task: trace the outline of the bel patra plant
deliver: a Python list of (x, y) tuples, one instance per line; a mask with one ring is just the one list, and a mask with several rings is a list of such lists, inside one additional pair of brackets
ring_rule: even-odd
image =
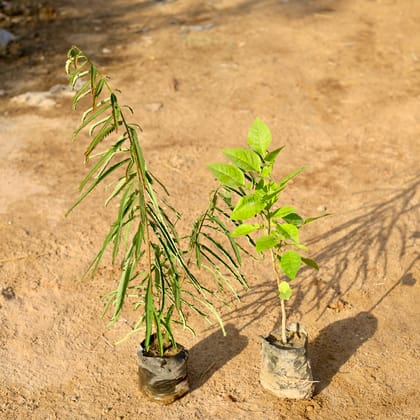
[(326, 215), (304, 219), (297, 213), (297, 209), (293, 206), (281, 204), (280, 195), (287, 185), (289, 181), (306, 168), (299, 168), (295, 170), (276, 182), (272, 176), (274, 164), (283, 147), (268, 151), (272, 138), (269, 127), (258, 117), (249, 129), (248, 138), (249, 148), (236, 148), (223, 150), (224, 155), (229, 159), (231, 163), (210, 164), (209, 169), (220, 182), (224, 190), (225, 200), (232, 203), (231, 220), (237, 223), (237, 227), (231, 232), (231, 237), (247, 236), (251, 238), (257, 252), (270, 254), (274, 273), (276, 277), (281, 305), (282, 323), (282, 343), (287, 344), (285, 303), (292, 295), (290, 284), (296, 277), (303, 264), (318, 270), (318, 264), (313, 260), (301, 254), (308, 248), (300, 242), (299, 232), (302, 227), (315, 220)]
[[(180, 217), (179, 213), (167, 203), (167, 189), (147, 167), (140, 139), (141, 126), (128, 120), (133, 112), (129, 106), (119, 104), (118, 91), (111, 88), (109, 81), (78, 47), (72, 47), (67, 54), (66, 71), (71, 85), (76, 91), (73, 101), (74, 110), (81, 102), (87, 105), (80, 124), (74, 132), (73, 139), (77, 138), (85, 128), (90, 138), (85, 154), (85, 161), (94, 160), (93, 164), (80, 185), (81, 194), (69, 211), (78, 205), (99, 185), (110, 184), (114, 186), (104, 205), (119, 200), (117, 214), (99, 251), (87, 272), (95, 273), (107, 249), (110, 248), (113, 262), (118, 262), (121, 267), (121, 275), (118, 286), (103, 297), (105, 304), (105, 313), (112, 307), (111, 325), (117, 321), (128, 299), (141, 314), (133, 332), (145, 329), (145, 350), (161, 356), (169, 349), (176, 349), (177, 345), (173, 330), (173, 323), (191, 330), (185, 307), (207, 319), (211, 313), (223, 328), (223, 324), (213, 303), (219, 289), (232, 288), (232, 276), (245, 288), (246, 282), (239, 270), (240, 263), (239, 246), (229, 235), (229, 220), (223, 213), (217, 214), (217, 195), (213, 195), (209, 208), (195, 223), (190, 237), (183, 241), (179, 236), (175, 223)], [(190, 267), (191, 256), (195, 258), (198, 266), (204, 266), (216, 276), (217, 288), (205, 287)]]

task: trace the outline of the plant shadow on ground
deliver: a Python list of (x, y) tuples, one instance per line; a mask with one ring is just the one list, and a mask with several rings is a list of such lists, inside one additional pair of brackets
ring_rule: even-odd
[[(391, 247), (393, 253), (397, 253), (400, 261), (405, 257), (412, 260), (405, 265), (405, 272), (390, 290), (404, 283), (403, 279), (408, 275), (419, 259), (414, 249), (414, 242), (420, 233), (415, 231), (416, 223), (409, 217), (414, 217), (420, 206), (415, 199), (420, 181), (420, 176), (408, 181), (403, 188), (395, 188), (396, 193), (387, 195), (387, 200), (375, 201), (352, 212), (353, 217), (310, 241), (310, 248), (320, 249), (314, 258), (329, 278), (325, 280), (313, 270), (305, 267), (295, 283), (294, 297), (289, 306), (288, 313), (298, 317), (304, 317), (300, 307), (303, 300), (314, 302), (305, 313), (317, 310), (320, 318), (329, 306), (339, 298), (343, 299), (347, 293), (355, 288), (361, 289), (369, 286), (369, 274), (376, 273), (372, 278), (378, 279), (378, 273), (386, 277), (388, 269)], [(278, 317), (273, 329), (280, 325), (280, 311), (275, 281), (267, 281), (251, 288), (252, 299), (224, 315), (226, 322), (234, 322), (241, 326), (240, 330), (252, 324), (259, 319), (272, 315), (273, 309), (278, 308)], [(392, 247), (388, 246), (393, 239)]]
[(217, 330), (191, 348), (189, 360), (189, 372), (191, 392), (199, 388), (209, 380), (215, 372), (223, 367), (223, 366), (237, 355), (246, 347), (248, 340), (245, 336), (239, 334), (239, 330), (232, 324), (227, 324), (225, 327), (227, 335), (223, 336), (222, 330)]
[(406, 272), (398, 281), (393, 284), (368, 311), (359, 312), (356, 316), (337, 321), (330, 324), (321, 330), (316, 338), (309, 346), (309, 351), (312, 363), (314, 377), (317, 382), (315, 393), (319, 393), (329, 385), (332, 379), (340, 370), (341, 366), (345, 364), (350, 357), (367, 341), (374, 336), (378, 326), (378, 320), (372, 313), (393, 290), (399, 285), (406, 286), (414, 286), (416, 280), (411, 272)]
[(355, 288), (361, 289), (369, 285), (369, 279), (377, 279), (382, 277), (386, 283), (390, 259), (397, 258), (402, 261), (404, 257), (413, 259), (405, 267), (405, 274), (409, 272), (419, 258), (414, 249), (414, 242), (417, 232), (416, 212), (420, 207), (416, 199), (416, 195), (420, 184), (420, 177), (416, 176), (402, 186), (386, 190), (388, 199), (370, 203), (352, 212), (354, 217), (308, 242), (310, 247), (320, 247), (315, 259), (321, 267), (327, 267), (329, 280), (317, 279), (310, 281), (313, 274), (306, 270), (297, 286), (295, 304), (299, 304), (302, 299), (307, 296), (313, 296), (313, 305), (307, 311), (321, 310), (320, 318), (330, 303), (339, 298), (343, 298), (351, 290)]
[(328, 386), (334, 376), (339, 372), (341, 367), (357, 350), (361, 346), (374, 335), (377, 329), (378, 322), (376, 317), (368, 312), (360, 312), (356, 316), (340, 320), (332, 323), (321, 330), (316, 338), (309, 346), (309, 352), (312, 363), (313, 374), (315, 381), (319, 381), (316, 386), (315, 393), (319, 393)]

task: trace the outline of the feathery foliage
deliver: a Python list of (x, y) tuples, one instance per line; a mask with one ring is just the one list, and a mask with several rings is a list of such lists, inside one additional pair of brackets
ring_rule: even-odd
[(134, 309), (142, 308), (141, 315), (134, 329), (134, 333), (145, 327), (145, 345), (147, 352), (152, 344), (152, 336), (156, 337), (159, 354), (163, 355), (166, 348), (176, 345), (172, 323), (180, 324), (191, 331), (184, 308), (187, 307), (207, 319), (210, 313), (216, 318), (224, 332), (222, 321), (213, 303), (219, 294), (201, 284), (189, 265), (193, 255), (197, 266), (210, 270), (217, 282), (217, 288), (223, 291), (227, 287), (236, 293), (231, 281), (232, 277), (246, 288), (246, 281), (241, 273), (239, 246), (229, 234), (229, 215), (218, 206), (218, 200), (222, 197), (219, 190), (212, 195), (208, 209), (197, 220), (184, 250), (175, 225), (180, 215), (165, 199), (168, 194), (164, 185), (148, 170), (140, 140), (141, 128), (138, 124), (129, 122), (129, 116), (134, 113), (129, 106), (120, 104), (117, 90), (112, 89), (108, 80), (78, 47), (74, 46), (67, 52), (66, 71), (70, 85), (76, 90), (72, 105), (74, 110), (83, 102), (88, 101), (89, 108), (84, 111), (79, 126), (74, 130), (73, 141), (85, 129), (90, 139), (85, 151), (85, 162), (95, 161), (80, 185), (80, 195), (68, 212), (72, 211), (99, 185), (112, 182), (115, 188), (105, 202), (106, 206), (114, 200), (119, 200), (117, 215), (108, 232), (99, 251), (86, 272), (94, 276), (107, 249), (111, 250), (113, 263), (119, 262), (121, 269), (121, 277), (117, 288), (109, 292), (103, 297), (105, 309), (104, 314), (112, 308), (111, 325), (117, 321), (128, 298), (134, 299)]

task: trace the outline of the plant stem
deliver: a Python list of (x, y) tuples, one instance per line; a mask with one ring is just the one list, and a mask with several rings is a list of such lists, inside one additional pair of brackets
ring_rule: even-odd
[[(283, 344), (287, 343), (285, 324), (286, 326), (286, 316), (285, 305), (284, 300), (280, 298), (281, 306), (281, 339)], [(277, 277), (277, 284), (279, 287), (280, 280), (280, 276), (276, 262), (275, 254), (273, 249), (272, 248), (270, 253), (272, 258), (273, 270)]]
[[(282, 300), (279, 295), (281, 306), (281, 340), (283, 344), (287, 344), (286, 331), (286, 317), (285, 304), (283, 298)], [(281, 276), (279, 272), (278, 266), (276, 262), (276, 257), (274, 249), (272, 247), (271, 252), (270, 251), (273, 266), (273, 270), (276, 275), (277, 279), (277, 286), (279, 287)], [(270, 221), (269, 214), (267, 214), (266, 219), (268, 227), (266, 228), (268, 236), (271, 232), (271, 225)]]
[(287, 344), (286, 329), (286, 317), (285, 304), (283, 299), (280, 299), (281, 303), (282, 322), (281, 331), (281, 338), (282, 342), (284, 345)]

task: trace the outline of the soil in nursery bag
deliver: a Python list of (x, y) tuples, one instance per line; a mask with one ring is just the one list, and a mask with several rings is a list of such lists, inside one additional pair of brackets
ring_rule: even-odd
[(281, 331), (274, 331), (267, 337), (263, 337), (262, 344), (262, 364), (260, 374), (260, 380), (262, 387), (277, 397), (295, 399), (303, 399), (312, 397), (314, 389), (314, 383), (308, 355), (307, 347), (308, 339), (306, 331), (298, 324), (292, 324), (286, 328), (287, 344), (282, 343), (281, 338)]
[(163, 356), (157, 355), (152, 351), (146, 352), (143, 340), (138, 351), (139, 365), (139, 376), (140, 390), (150, 399), (165, 404), (169, 404), (186, 394), (189, 390), (187, 374), (187, 367), (188, 351), (182, 345), (178, 344), (176, 348), (172, 347), (166, 348)]

